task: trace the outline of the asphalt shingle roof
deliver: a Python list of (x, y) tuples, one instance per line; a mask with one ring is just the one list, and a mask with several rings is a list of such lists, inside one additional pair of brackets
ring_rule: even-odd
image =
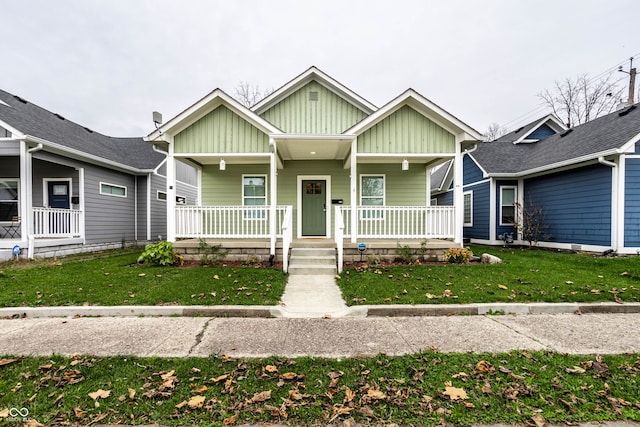
[(620, 148), (640, 133), (640, 104), (636, 104), (632, 107), (628, 107), (627, 114), (620, 115), (623, 110), (614, 112), (591, 121), (533, 143), (523, 143), (513, 144), (526, 129), (510, 133), (492, 142), (479, 143), (476, 150), (470, 154), (485, 171), (490, 174), (516, 174), (535, 169), (541, 168), (590, 156), (594, 157), (600, 153)]
[(107, 136), (91, 130), (51, 112), (39, 106), (0, 89), (0, 120), (15, 128), (24, 134), (33, 136), (113, 162), (136, 169), (148, 170), (154, 168), (164, 159), (163, 155), (154, 151), (151, 144), (147, 143), (140, 137), (129, 137), (121, 138)]

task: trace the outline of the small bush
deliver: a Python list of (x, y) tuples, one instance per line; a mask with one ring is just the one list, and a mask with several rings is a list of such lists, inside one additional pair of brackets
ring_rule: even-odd
[(229, 251), (222, 249), (222, 244), (213, 245), (209, 245), (205, 239), (201, 238), (199, 239), (200, 257), (200, 265), (220, 265), (222, 261), (227, 255)]
[(414, 251), (408, 246), (410, 245), (400, 245), (398, 242), (397, 247), (398, 259), (404, 263), (406, 264), (410, 264), (413, 262), (414, 256)]
[(450, 263), (454, 263), (459, 264), (468, 263), (473, 255), (473, 252), (467, 248), (450, 248), (445, 254), (445, 260)]
[(146, 263), (157, 266), (169, 266), (179, 264), (181, 265), (183, 261), (183, 257), (178, 255), (174, 252), (173, 244), (170, 242), (157, 242), (159, 243), (145, 245), (145, 249), (138, 259), (138, 263)]

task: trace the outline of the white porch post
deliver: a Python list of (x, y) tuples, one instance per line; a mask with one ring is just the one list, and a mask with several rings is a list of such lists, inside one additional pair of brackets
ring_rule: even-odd
[[(21, 234), (22, 240), (26, 240), (28, 236), (32, 231), (30, 226), (33, 222), (32, 201), (32, 193), (31, 189), (32, 175), (32, 157), (27, 148), (27, 144), (24, 140), (20, 140), (20, 181), (19, 196), (20, 204), (18, 214), (22, 217), (21, 226)], [(33, 255), (29, 253), (29, 257), (33, 257)]]
[(426, 201), (425, 206), (431, 206), (431, 172), (432, 168), (427, 166), (425, 167), (426, 179)]
[(358, 182), (357, 171), (357, 136), (351, 143), (351, 154), (350, 159), (351, 163), (350, 167), (351, 171), (350, 177), (351, 205), (350, 232), (351, 230), (351, 243), (356, 243), (358, 238), (358, 215), (357, 208), (358, 204), (357, 195), (357, 186)]
[(167, 241), (172, 242), (176, 242), (176, 188), (175, 190), (176, 182), (176, 171), (174, 153), (174, 146), (170, 141), (168, 148), (166, 167), (167, 207)]
[(270, 137), (269, 141), (270, 149), (270, 203), (270, 255), (274, 256), (276, 251), (277, 227), (277, 181), (276, 144), (274, 139)]
[(79, 190), (78, 194), (79, 198), (80, 219), (79, 218), (80, 223), (79, 226), (83, 244), (86, 243), (85, 217), (86, 213), (85, 202), (85, 169), (86, 168), (82, 167), (78, 169)]
[(461, 141), (456, 140), (454, 166), (454, 196), (455, 220), (454, 243), (462, 244), (464, 213), (463, 182), (463, 173), (461, 147)]
[(151, 234), (151, 187), (152, 175), (150, 172), (147, 176), (147, 194), (145, 195), (146, 203), (146, 241), (152, 241)]

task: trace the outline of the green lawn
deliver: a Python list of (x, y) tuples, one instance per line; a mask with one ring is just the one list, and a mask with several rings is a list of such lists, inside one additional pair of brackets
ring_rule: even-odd
[(91, 259), (66, 259), (30, 262), (22, 262), (0, 265), (0, 281), (2, 288), (0, 295), (0, 306), (53, 306), (76, 305), (215, 305), (222, 304), (245, 305), (272, 305), (277, 304), (284, 290), (286, 276), (281, 270), (274, 268), (236, 267), (195, 267), (191, 268), (143, 266), (135, 263), (141, 251), (128, 251), (110, 256), (95, 257)]
[(349, 418), (367, 425), (467, 425), (478, 423), (566, 423), (608, 420), (640, 420), (640, 359), (638, 355), (594, 356), (573, 356), (541, 352), (514, 352), (507, 354), (450, 354), (428, 352), (409, 356), (362, 358), (335, 360), (308, 358), (288, 359), (278, 358), (238, 360), (225, 357), (160, 359), (156, 358), (35, 357), (15, 358), (8, 356), (0, 357), (0, 417), (8, 417), (11, 408), (27, 408), (30, 418), (46, 425), (86, 425), (104, 423), (217, 426), (264, 422), (289, 423), (297, 425), (340, 425)]
[(487, 265), (476, 264), (460, 265), (455, 264), (437, 265), (409, 265), (388, 267), (365, 264), (355, 268), (346, 268), (337, 281), (348, 304), (429, 304), (448, 303), (529, 302), (589, 302), (602, 301), (635, 302), (640, 301), (640, 257), (605, 258), (582, 254), (566, 254), (541, 250), (471, 246), (475, 254), (490, 253), (503, 259), (503, 264)]
[[(458, 264), (384, 266), (368, 265), (345, 269), (337, 281), (348, 304), (425, 304), (503, 302), (592, 302), (601, 301), (640, 302), (640, 257), (605, 258), (579, 254), (566, 254), (537, 250), (472, 247), (473, 253), (489, 252), (502, 258), (505, 262), (496, 265)], [(287, 277), (280, 269), (260, 267), (155, 267), (138, 265), (136, 261), (140, 250), (65, 259), (0, 264), (0, 306), (129, 305), (220, 305), (276, 305), (283, 293)]]

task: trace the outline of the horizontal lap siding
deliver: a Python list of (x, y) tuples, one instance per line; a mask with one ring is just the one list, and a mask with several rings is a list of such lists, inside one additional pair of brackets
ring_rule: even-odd
[(267, 175), (267, 203), (269, 203), (270, 180), (269, 175), (269, 165), (245, 165), (227, 164), (226, 170), (220, 171), (218, 165), (207, 165), (202, 168), (202, 205), (209, 206), (241, 206), (243, 189), (242, 176), (254, 174), (257, 175)]
[[(280, 129), (287, 133), (302, 134), (340, 134), (364, 118), (366, 114), (342, 98), (316, 82), (310, 82), (265, 112), (261, 116)], [(309, 92), (316, 92), (318, 97), (315, 101), (309, 99)]]
[(469, 155), (465, 155), (463, 159), (463, 184), (466, 185), (474, 183), (480, 181), (484, 179), (483, 172)]
[(451, 154), (455, 153), (455, 136), (410, 107), (403, 107), (369, 129), (357, 138), (358, 153), (407, 153), (411, 154), (426, 153), (434, 153)]
[(472, 203), (473, 227), (464, 227), (464, 238), (483, 239), (485, 240), (489, 239), (490, 201), (490, 184), (486, 182), (477, 185), (469, 186), (464, 188), (464, 192), (471, 191), (473, 195), (472, 198)]
[[(149, 184), (148, 174), (144, 176), (138, 176), (136, 180), (138, 190), (136, 199), (138, 220), (137, 225), (137, 236), (138, 240), (147, 240), (147, 203), (148, 193), (147, 189)], [(158, 238), (152, 234), (151, 239)], [(152, 216), (154, 213), (152, 210)]]
[[(85, 216), (86, 238), (87, 243), (110, 243), (135, 240), (135, 177), (130, 175), (91, 165), (85, 165), (85, 206), (86, 212)], [(127, 197), (118, 197), (100, 194), (100, 182), (127, 187)]]
[[(44, 179), (60, 179), (65, 181), (71, 178), (71, 196), (79, 196), (79, 178), (78, 173), (74, 168), (50, 162), (37, 159), (33, 159), (32, 202), (34, 207), (49, 207), (44, 205), (44, 193), (48, 190), (45, 186)], [(74, 209), (80, 209), (78, 204), (70, 206)]]
[[(514, 226), (510, 225), (500, 225), (500, 218), (501, 212), (500, 208), (501, 200), (501, 187), (506, 186), (513, 187), (513, 186), (517, 187), (518, 183), (517, 181), (503, 181), (496, 181), (496, 215), (495, 219), (496, 227), (496, 235), (492, 238), (499, 239), (498, 235), (505, 233), (514, 233)], [(516, 197), (518, 197), (517, 190), (516, 191)]]
[(206, 115), (195, 123), (176, 135), (174, 139), (176, 153), (264, 153), (269, 151), (269, 136), (224, 106), (220, 106)]
[(625, 168), (625, 185), (624, 204), (625, 208), (624, 219), (625, 223), (624, 232), (624, 247), (640, 247), (640, 159), (634, 158), (632, 159), (626, 159)]
[(437, 205), (440, 206), (452, 206), (454, 205), (453, 201), (454, 197), (454, 194), (452, 190), (439, 194), (435, 197), (437, 200)]
[(525, 181), (525, 202), (541, 205), (545, 215), (545, 221), (549, 226), (547, 233), (551, 235), (549, 241), (566, 243), (600, 245), (607, 246), (611, 244), (611, 207), (612, 175), (611, 168), (598, 165), (578, 169), (531, 179)]

